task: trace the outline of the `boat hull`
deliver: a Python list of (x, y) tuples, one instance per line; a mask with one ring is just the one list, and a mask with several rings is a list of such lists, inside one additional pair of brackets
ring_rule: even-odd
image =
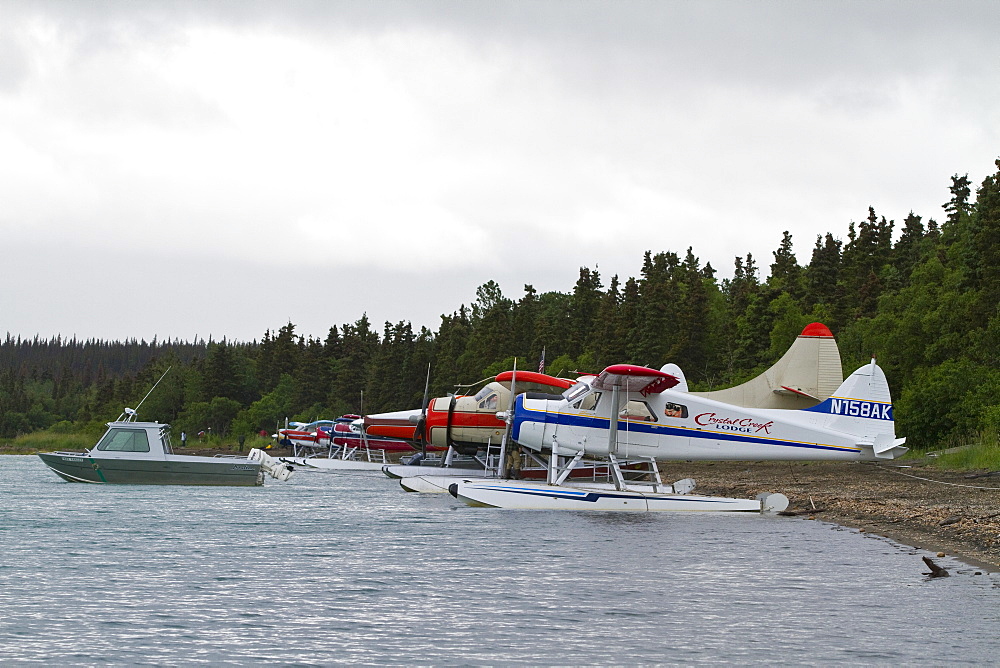
[(199, 485), (204, 486), (257, 486), (264, 483), (259, 463), (243, 459), (209, 458), (205, 456), (204, 461), (196, 461), (192, 458), (165, 459), (137, 459), (93, 457), (85, 454), (57, 453), (37, 453), (48, 468), (66, 481), (105, 484)]
[(648, 512), (761, 512), (763, 504), (762, 499), (739, 499), (693, 495), (577, 488), (566, 486), (556, 486), (517, 481), (485, 481), (457, 480), (450, 490), (455, 497), (471, 506), (532, 510), (582, 510)]

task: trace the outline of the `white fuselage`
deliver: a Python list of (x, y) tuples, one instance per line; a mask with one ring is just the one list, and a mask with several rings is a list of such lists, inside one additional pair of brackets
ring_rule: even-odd
[[(517, 399), (512, 437), (521, 445), (536, 450), (552, 451), (554, 444), (560, 454), (566, 455), (580, 451), (593, 456), (612, 454), (619, 457), (647, 457), (660, 460), (874, 460), (872, 449), (859, 443), (865, 439), (855, 431), (850, 433), (836, 429), (837, 421), (861, 415), (867, 422), (888, 421), (881, 429), (891, 429), (891, 405), (887, 402), (835, 399), (833, 404), (806, 410), (756, 409), (735, 406), (684, 392), (667, 390), (644, 397), (636, 393), (621, 393), (616, 407), (611, 389), (594, 390), (589, 384), (592, 379), (586, 379), (559, 398), (529, 399), (522, 395)], [(611, 427), (611, 414), (618, 415), (616, 435)]]

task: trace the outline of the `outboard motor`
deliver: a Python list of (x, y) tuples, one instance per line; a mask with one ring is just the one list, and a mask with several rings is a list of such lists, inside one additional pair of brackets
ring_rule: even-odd
[(270, 456), (259, 449), (255, 448), (248, 453), (248, 459), (260, 463), (261, 470), (265, 472), (273, 478), (283, 482), (288, 480), (294, 472), (294, 467)]

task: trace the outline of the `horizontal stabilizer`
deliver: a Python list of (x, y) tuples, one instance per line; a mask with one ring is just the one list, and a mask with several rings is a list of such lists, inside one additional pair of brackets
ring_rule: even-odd
[(902, 447), (906, 440), (905, 438), (895, 438), (893, 434), (879, 434), (873, 440), (871, 446), (876, 457), (880, 458), (891, 459), (897, 457), (906, 452), (908, 448)]
[(821, 401), (821, 399), (800, 388), (795, 388), (784, 385), (772, 391), (776, 394), (786, 395), (793, 396), (791, 395), (801, 396), (816, 401), (817, 403)]

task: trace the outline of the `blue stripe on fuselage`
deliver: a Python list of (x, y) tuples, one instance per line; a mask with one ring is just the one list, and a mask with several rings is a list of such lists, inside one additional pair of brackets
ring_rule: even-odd
[[(646, 433), (655, 436), (671, 436), (739, 443), (756, 444), (830, 451), (860, 452), (859, 448), (855, 447), (792, 441), (781, 439), (750, 436), (688, 427), (679, 427), (646, 422), (619, 420), (619, 432), (630, 433)], [(519, 439), (519, 426), (525, 422), (536, 422), (567, 426), (608, 430), (610, 426), (610, 419), (574, 413), (534, 410), (523, 406), (522, 396), (517, 399), (513, 437), (515, 441)]]

